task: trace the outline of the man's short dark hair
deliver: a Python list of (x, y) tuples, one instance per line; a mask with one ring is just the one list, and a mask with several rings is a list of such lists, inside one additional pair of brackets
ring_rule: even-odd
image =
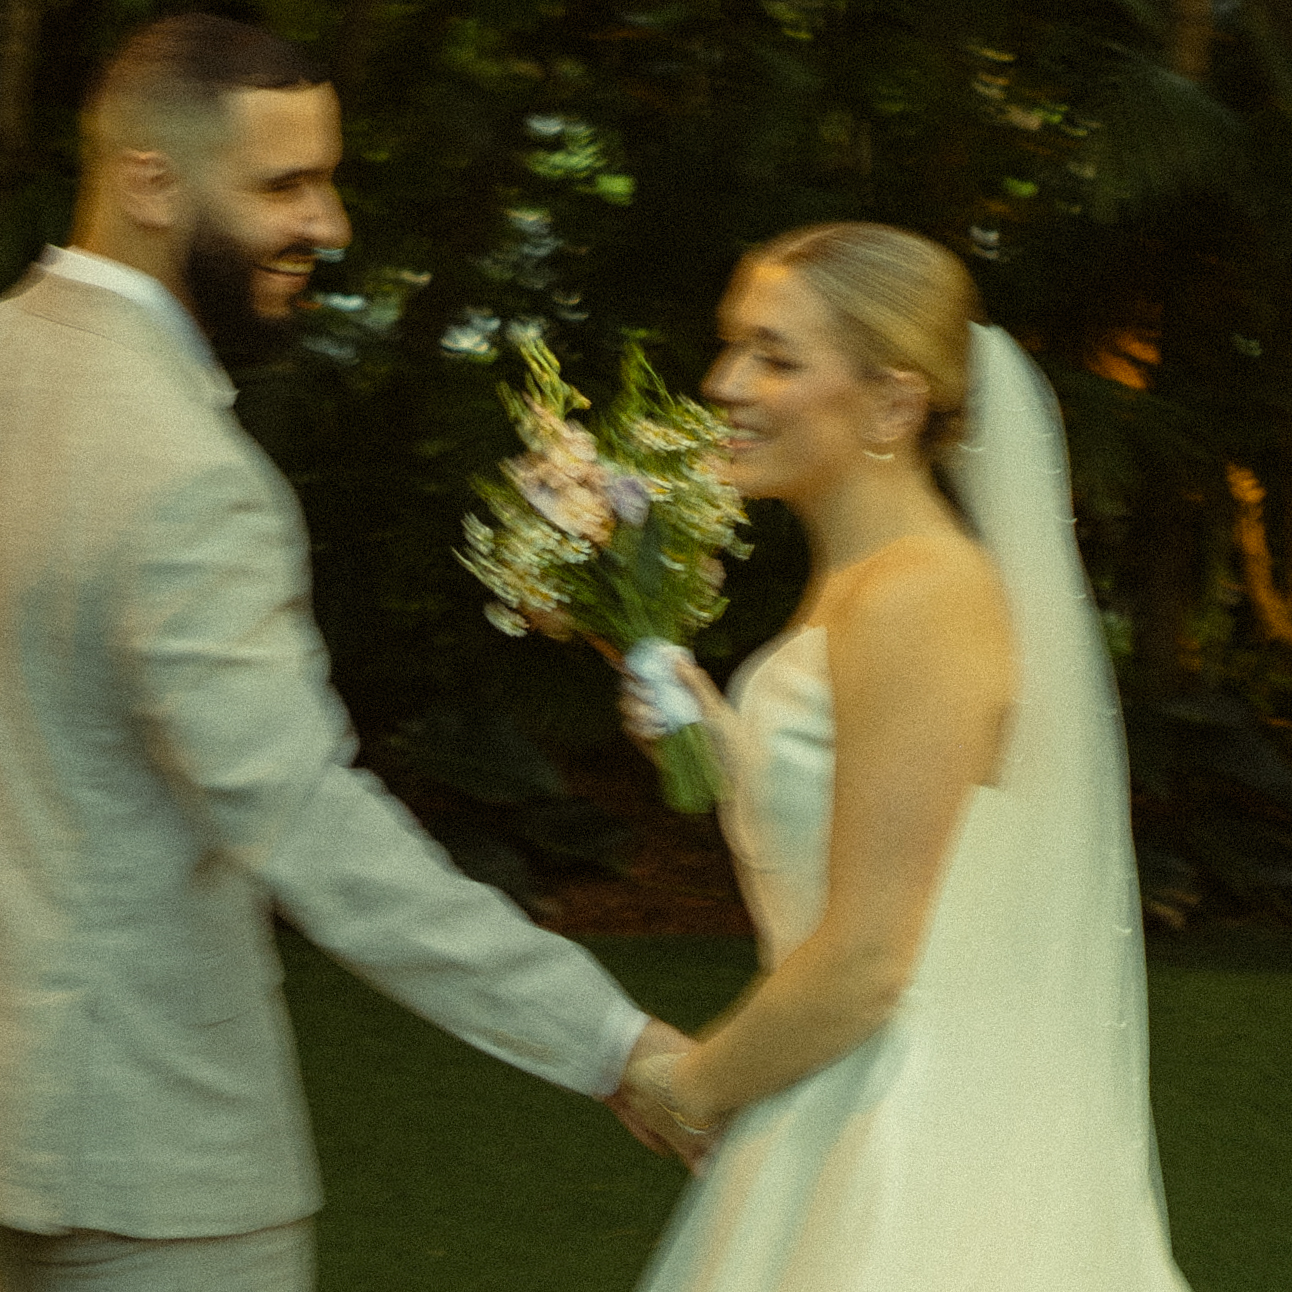
[(218, 135), (224, 126), (224, 98), (231, 92), (252, 89), (288, 89), (325, 83), (329, 76), (299, 47), (259, 27), (206, 13), (190, 13), (157, 20), (133, 33), (104, 66), (88, 93), (81, 123), (84, 141), (91, 159), (105, 148), (129, 147), (181, 153)]

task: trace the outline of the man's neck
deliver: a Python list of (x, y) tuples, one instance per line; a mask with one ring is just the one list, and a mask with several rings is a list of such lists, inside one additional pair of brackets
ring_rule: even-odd
[(193, 305), (180, 272), (170, 237), (131, 227), (125, 230), (108, 227), (101, 221), (77, 220), (69, 246), (114, 261), (148, 275), (162, 284), (184, 307), (190, 314), (194, 314)]

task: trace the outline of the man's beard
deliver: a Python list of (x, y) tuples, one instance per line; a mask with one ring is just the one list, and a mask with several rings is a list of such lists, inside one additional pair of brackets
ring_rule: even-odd
[[(230, 366), (269, 361), (282, 355), (295, 341), (294, 317), (266, 318), (257, 313), (253, 301), (253, 276), (258, 264), (239, 243), (205, 217), (201, 218), (196, 228), (184, 268), (184, 280), (198, 322), (221, 361)], [(294, 246), (276, 254), (312, 253), (312, 249)]]

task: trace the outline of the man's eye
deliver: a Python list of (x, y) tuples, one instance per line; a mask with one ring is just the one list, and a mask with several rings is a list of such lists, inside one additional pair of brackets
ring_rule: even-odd
[(779, 372), (789, 372), (797, 370), (800, 366), (798, 363), (776, 355), (761, 354), (756, 356), (763, 365)]

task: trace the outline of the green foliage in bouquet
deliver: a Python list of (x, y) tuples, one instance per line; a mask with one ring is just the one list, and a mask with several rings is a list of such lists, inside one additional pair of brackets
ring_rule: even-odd
[[(626, 345), (620, 394), (607, 412), (596, 417), (591, 431), (570, 414), (590, 407), (588, 400), (561, 379), (558, 361), (536, 333), (520, 333), (517, 343), (529, 370), (523, 394), (502, 383), (498, 392), (527, 451), (500, 463), (501, 479), (476, 481), (476, 489), (494, 514), (493, 526), (470, 513), (463, 519), (468, 549), (457, 556), (497, 597), (485, 612), (498, 629), (519, 637), (534, 628), (561, 640), (581, 634), (617, 665), (634, 645), (649, 638), (684, 645), (724, 612), (722, 551), (744, 559), (752, 549), (735, 532), (746, 517), (737, 492), (719, 475), (717, 454), (725, 429), (713, 415), (691, 399), (670, 395), (635, 341)], [(691, 722), (665, 735), (656, 746), (664, 793), (671, 806), (690, 813), (709, 809), (719, 789), (718, 771), (701, 725)]]

